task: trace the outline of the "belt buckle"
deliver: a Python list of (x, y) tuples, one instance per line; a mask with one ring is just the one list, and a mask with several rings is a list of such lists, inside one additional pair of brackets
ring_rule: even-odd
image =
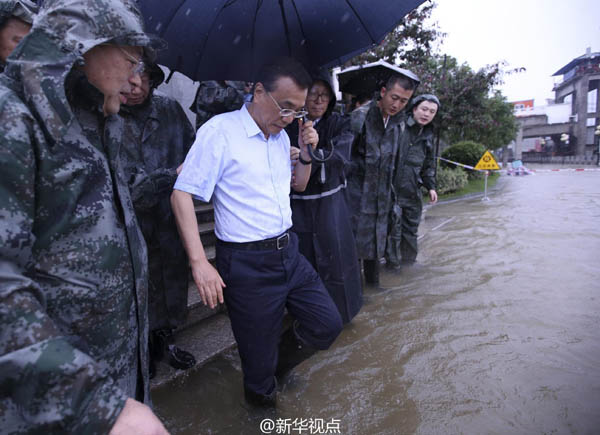
[[(283, 241), (289, 241), (289, 234), (287, 231), (286, 233), (280, 236), (276, 239), (276, 244), (277, 250), (280, 250), (284, 248), (288, 244), (286, 243), (285, 245)], [(281, 241), (281, 245), (280, 243)]]

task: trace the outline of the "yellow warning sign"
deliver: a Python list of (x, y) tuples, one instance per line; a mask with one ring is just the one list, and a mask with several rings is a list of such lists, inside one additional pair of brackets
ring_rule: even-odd
[(486, 151), (479, 161), (475, 167), (475, 169), (482, 170), (499, 170), (500, 168), (492, 155), (489, 151)]

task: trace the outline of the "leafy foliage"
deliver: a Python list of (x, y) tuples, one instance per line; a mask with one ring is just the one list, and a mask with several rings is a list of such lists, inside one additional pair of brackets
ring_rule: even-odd
[(465, 187), (468, 182), (468, 177), (466, 172), (462, 168), (458, 167), (451, 168), (445, 167), (440, 167), (437, 172), (436, 189), (437, 193), (440, 195), (457, 191)]
[[(474, 166), (476, 165), (486, 150), (485, 146), (479, 143), (472, 141), (461, 141), (449, 147), (442, 152), (442, 156), (446, 159), (467, 165)], [(478, 173), (474, 171), (468, 171), (468, 178), (477, 178)], [(444, 167), (454, 167), (452, 165), (444, 162)]]
[(426, 0), (422, 5), (405, 16), (397, 28), (390, 32), (378, 46), (352, 59), (349, 64), (356, 65), (373, 62), (382, 59), (392, 64), (418, 63), (432, 54), (434, 42), (446, 35), (438, 29), (437, 24), (432, 25), (432, 27), (425, 27), (425, 24), (430, 17), (433, 10), (437, 4), (432, 0)]
[(505, 63), (499, 62), (476, 71), (466, 64), (459, 64), (455, 58), (434, 53), (434, 45), (445, 36), (434, 23), (428, 28), (427, 23), (436, 4), (433, 0), (429, 0), (408, 15), (394, 31), (389, 34), (379, 46), (353, 59), (350, 63), (357, 64), (371, 62), (382, 59), (413, 71), (420, 77), (421, 83), (416, 93), (433, 93), (441, 100), (441, 107), (434, 122), (438, 135), (448, 143), (471, 140), (485, 144), (486, 148), (494, 150), (507, 144), (516, 137), (518, 129), (512, 107), (499, 92), (494, 90), (502, 81), (503, 74), (509, 74), (516, 71), (504, 71)]
[(497, 149), (510, 142), (516, 136), (517, 126), (512, 107), (497, 90), (490, 98), (493, 88), (501, 83), (503, 63), (497, 63), (475, 71), (466, 64), (459, 64), (455, 58), (447, 56), (433, 56), (426, 59), (421, 63), (409, 67), (420, 76), (422, 81), (417, 93), (433, 93), (440, 99), (441, 107), (436, 118), (436, 124), (445, 140), (450, 143), (466, 140), (472, 140), (483, 143), (490, 149)]

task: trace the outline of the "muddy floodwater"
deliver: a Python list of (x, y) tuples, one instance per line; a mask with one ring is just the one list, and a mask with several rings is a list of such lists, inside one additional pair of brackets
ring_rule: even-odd
[[(328, 351), (321, 352), (297, 367), (280, 390), (277, 411), (263, 414), (248, 409), (243, 400), (242, 377), (236, 352), (219, 357), (178, 384), (153, 391), (155, 407), (173, 434), (209, 434), (312, 433), (295, 429), (302, 419), (338, 424), (342, 434), (600, 434), (600, 172), (560, 171), (521, 177), (502, 177), (486, 202), (481, 197), (441, 204), (427, 209), (421, 229), (419, 268), (397, 272), (383, 271), (380, 288), (365, 287), (365, 307)], [(263, 419), (289, 421), (288, 428), (260, 432)]]

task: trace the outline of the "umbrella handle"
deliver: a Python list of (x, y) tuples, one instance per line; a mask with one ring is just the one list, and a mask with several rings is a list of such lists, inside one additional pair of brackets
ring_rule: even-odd
[(323, 163), (330, 159), (333, 156), (334, 152), (334, 147), (332, 142), (328, 140), (331, 150), (328, 155), (326, 153), (323, 158), (319, 157), (317, 157), (314, 153), (312, 146), (309, 144), (307, 147), (308, 152), (312, 160), (318, 163)]

